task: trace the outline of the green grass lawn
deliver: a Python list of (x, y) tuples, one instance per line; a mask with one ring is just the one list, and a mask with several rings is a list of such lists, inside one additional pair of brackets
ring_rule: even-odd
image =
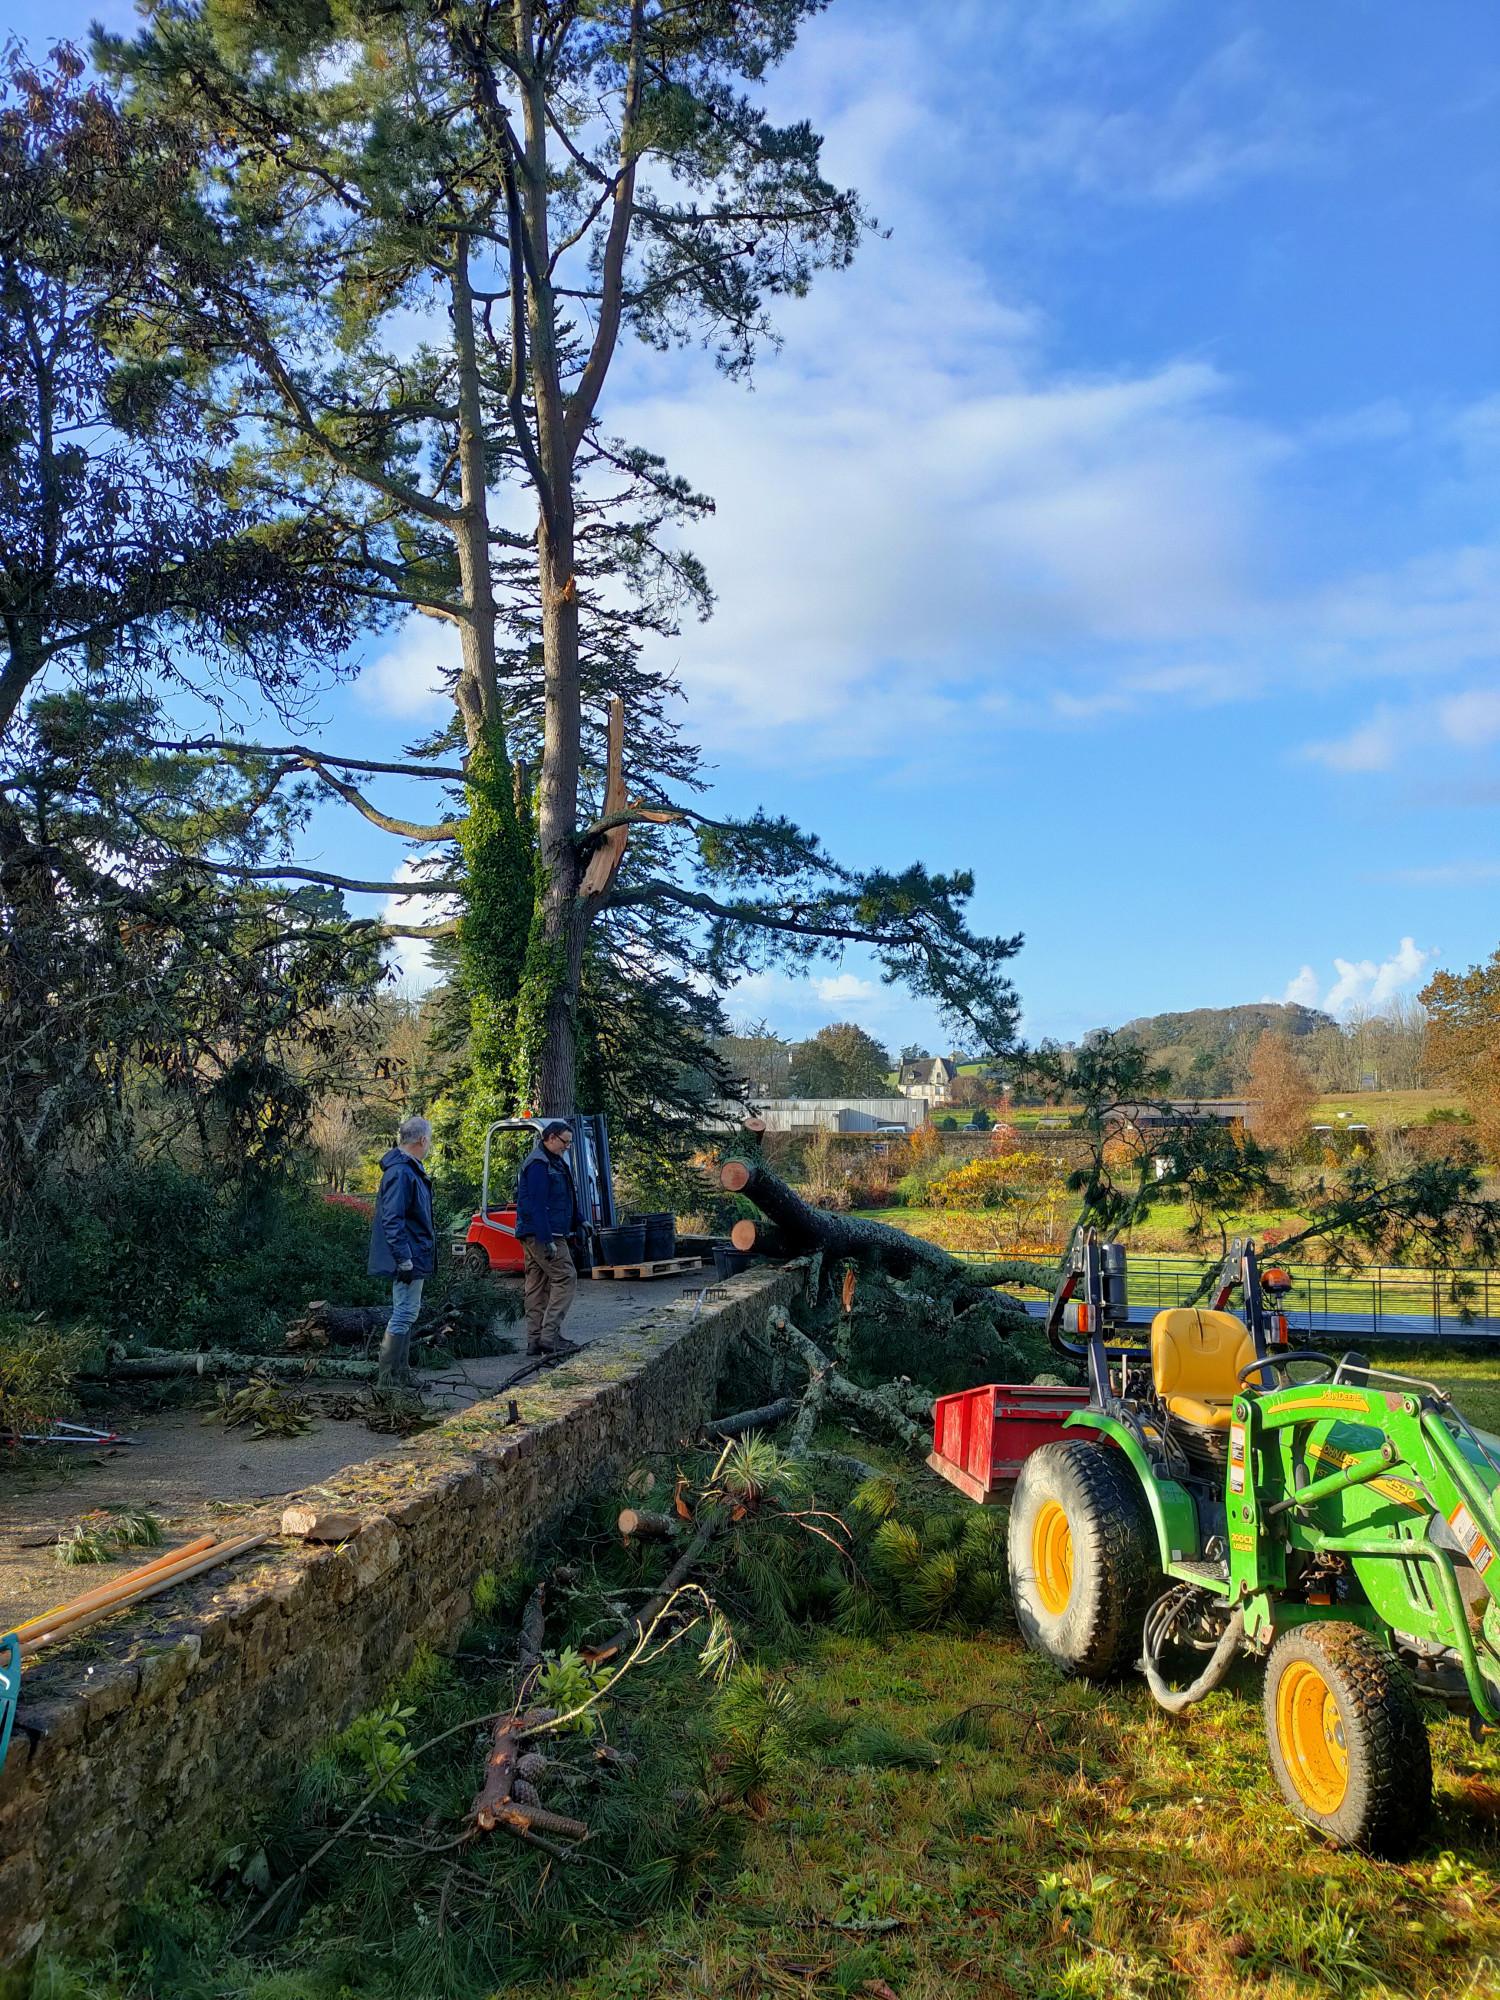
[(1175, 1722), (1139, 1686), (1103, 1691), (1066, 1680), (1004, 1635), (907, 1634), (881, 1647), (833, 1638), (817, 1642), (786, 1671), (800, 1701), (928, 1748), (934, 1768), (854, 1767), (812, 1749), (747, 1828), (735, 1873), (714, 1895), (651, 1926), (589, 1976), (551, 1989), (557, 2000), (705, 2000), (710, 1996), (864, 1996), (875, 2000), (1280, 2000), (1341, 1993), (1355, 2000), (1490, 2000), (1500, 1993), (1500, 1847), (1494, 1826), (1500, 1763), (1449, 1719), (1435, 1726), (1439, 1816), (1415, 1859), (1399, 1866), (1332, 1851), (1292, 1820), (1267, 1772), (1255, 1672)]

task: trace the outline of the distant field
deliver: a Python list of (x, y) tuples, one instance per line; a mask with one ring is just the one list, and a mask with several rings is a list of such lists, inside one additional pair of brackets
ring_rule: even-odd
[[(1432, 1110), (1462, 1110), (1461, 1100), (1452, 1093), (1436, 1090), (1409, 1090), (1405, 1091), (1336, 1093), (1319, 1098), (1311, 1115), (1314, 1123), (1350, 1122), (1384, 1127), (1420, 1124)], [(1338, 1116), (1347, 1113), (1347, 1122)]]

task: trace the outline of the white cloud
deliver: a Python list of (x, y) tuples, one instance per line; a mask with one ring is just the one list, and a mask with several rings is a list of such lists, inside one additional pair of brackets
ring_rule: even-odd
[(1394, 871), (1384, 879), (1410, 886), (1427, 887), (1469, 887), (1500, 880), (1500, 860), (1481, 860), (1477, 859), (1422, 867), (1412, 867)]
[(1156, 102), (1121, 106), (1119, 95), (1049, 104), (1038, 112), (1019, 105), (1001, 156), (1006, 168), (1032, 178), (1063, 179), (1089, 195), (1115, 201), (1182, 203), (1221, 193), (1248, 180), (1305, 169), (1327, 157), (1316, 108), (1268, 65), (1257, 36), (1245, 32), (1221, 44)]
[(1500, 690), (1480, 689), (1459, 694), (1442, 701), (1438, 710), (1440, 728), (1450, 740), (1464, 747), (1485, 747), (1500, 738)]
[(1429, 694), (1400, 708), (1382, 704), (1369, 719), (1340, 736), (1303, 745), (1297, 755), (1337, 771), (1353, 773), (1383, 772), (1422, 753), (1425, 761), (1435, 749), (1484, 750), (1500, 738), (1500, 691), (1483, 686), (1440, 697)]
[(1383, 710), (1366, 723), (1357, 726), (1342, 737), (1308, 744), (1301, 753), (1307, 758), (1340, 772), (1363, 773), (1387, 770), (1395, 764), (1399, 753), (1408, 740), (1395, 716)]
[(393, 642), (363, 668), (356, 686), (360, 698), (380, 713), (399, 718), (432, 717), (451, 705), (448, 688), (459, 664), (458, 638), (452, 625), (415, 613), (403, 622)]
[(879, 989), (875, 983), (847, 972), (830, 977), (817, 978), (812, 983), (819, 999), (825, 1003), (836, 1004), (869, 1000), (877, 996)]
[[(401, 983), (420, 991), (434, 984), (439, 976), (432, 962), (431, 943), (426, 939), (396, 938), (386, 944), (387, 963), (393, 966)], [(443, 921), (456, 913), (453, 897), (425, 895), (414, 891), (411, 895), (387, 897), (380, 914), (388, 921), (416, 926)], [(420, 883), (426, 870), (424, 858), (418, 855), (406, 855), (399, 863), (392, 879)]]
[(1419, 948), (1412, 937), (1405, 936), (1391, 956), (1379, 962), (1368, 959), (1354, 961), (1336, 956), (1333, 961), (1335, 977), (1325, 990), (1312, 965), (1305, 965), (1288, 983), (1282, 996), (1284, 1002), (1319, 1008), (1337, 1017), (1359, 1010), (1377, 1010), (1422, 981), (1439, 956), (1437, 949)]
[(1389, 444), (1408, 438), (1416, 427), (1410, 410), (1394, 398), (1386, 397), (1353, 408), (1314, 419), (1305, 432), (1306, 441), (1317, 446), (1352, 447)]

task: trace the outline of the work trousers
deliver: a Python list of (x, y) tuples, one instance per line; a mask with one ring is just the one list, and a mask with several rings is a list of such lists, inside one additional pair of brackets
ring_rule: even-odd
[(418, 1317), (425, 1279), (419, 1275), (408, 1282), (395, 1278), (392, 1285), (392, 1308), (379, 1354), (379, 1370), (382, 1378), (400, 1379), (409, 1371), (409, 1347), (412, 1330)]
[(525, 1310), (528, 1349), (533, 1351), (555, 1344), (561, 1335), (562, 1324), (573, 1303), (579, 1280), (566, 1239), (558, 1238), (548, 1241), (533, 1237), (523, 1238), (525, 1265)]

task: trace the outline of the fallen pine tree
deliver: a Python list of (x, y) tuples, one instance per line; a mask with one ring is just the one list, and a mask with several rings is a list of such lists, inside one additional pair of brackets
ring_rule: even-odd
[[(733, 1240), (740, 1250), (764, 1248), (771, 1254), (801, 1255), (820, 1252), (829, 1263), (844, 1260), (903, 1278), (925, 1271), (964, 1291), (991, 1292), (1006, 1284), (1034, 1285), (1050, 1291), (1056, 1273), (1031, 1260), (1004, 1260), (968, 1265), (933, 1242), (878, 1222), (814, 1207), (759, 1161), (736, 1157), (723, 1163), (718, 1174), (723, 1189), (751, 1201), (775, 1229), (769, 1232), (747, 1219), (735, 1225)], [(1016, 1316), (1028, 1317), (1020, 1301), (1001, 1294), (1003, 1305)]]

